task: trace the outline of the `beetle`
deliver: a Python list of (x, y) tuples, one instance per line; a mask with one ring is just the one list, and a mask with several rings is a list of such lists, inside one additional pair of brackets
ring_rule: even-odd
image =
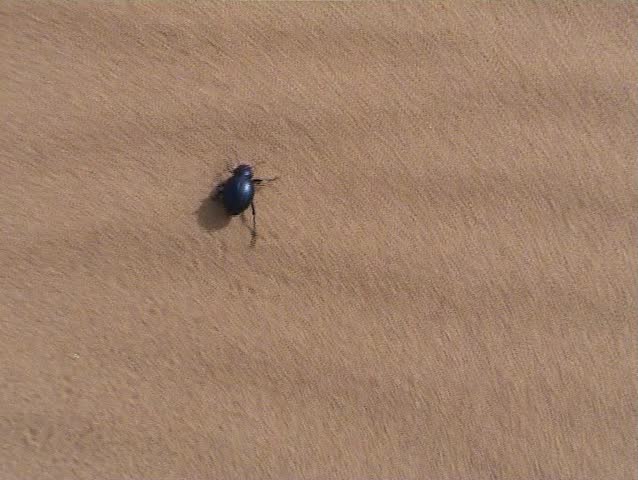
[(254, 239), (257, 235), (256, 226), (256, 212), (254, 202), (255, 187), (278, 179), (278, 177), (268, 178), (254, 178), (253, 166), (246, 164), (241, 164), (232, 169), (230, 177), (217, 186), (216, 190), (213, 194), (213, 199), (221, 201), (226, 212), (231, 216), (235, 216), (239, 215), (251, 207), (253, 219), (252, 236)]

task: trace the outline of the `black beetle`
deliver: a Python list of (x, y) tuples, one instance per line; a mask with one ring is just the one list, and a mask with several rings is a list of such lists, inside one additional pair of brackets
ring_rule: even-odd
[(254, 239), (257, 235), (256, 228), (256, 214), (254, 202), (255, 187), (264, 183), (276, 180), (278, 177), (263, 179), (253, 177), (253, 166), (246, 164), (240, 164), (231, 171), (231, 177), (218, 185), (213, 195), (213, 200), (221, 200), (225, 210), (229, 215), (234, 216), (240, 215), (243, 212), (250, 206), (252, 211), (253, 221), (252, 235)]

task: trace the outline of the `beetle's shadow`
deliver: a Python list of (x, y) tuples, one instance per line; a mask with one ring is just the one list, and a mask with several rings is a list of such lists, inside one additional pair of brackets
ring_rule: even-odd
[(218, 200), (214, 198), (217, 188), (216, 186), (207, 197), (203, 199), (199, 207), (196, 212), (197, 216), (197, 221), (201, 228), (209, 232), (219, 230), (225, 227), (230, 223), (231, 219), (223, 207), (222, 203)]

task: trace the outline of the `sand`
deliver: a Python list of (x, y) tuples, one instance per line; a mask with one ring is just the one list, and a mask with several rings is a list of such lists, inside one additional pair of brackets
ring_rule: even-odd
[[(0, 174), (0, 479), (633, 479), (637, 478), (637, 272), (638, 8), (636, 2), (376, 2), (3, 1), (0, 7), (1, 117)], [(206, 198), (229, 164), (255, 161), (257, 175), (282, 177), (256, 194), (259, 239), (250, 247), (250, 215), (230, 221)]]

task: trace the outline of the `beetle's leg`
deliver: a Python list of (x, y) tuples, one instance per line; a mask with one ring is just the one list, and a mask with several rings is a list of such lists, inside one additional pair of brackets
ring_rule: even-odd
[(256, 226), (256, 212), (255, 208), (254, 201), (251, 202), (251, 207), (253, 219), (253, 223), (252, 236), (254, 239), (257, 235)]
[(255, 179), (253, 179), (253, 183), (259, 185), (266, 182), (271, 182), (276, 180), (280, 177), (273, 177), (273, 178)]
[(222, 183), (218, 185), (217, 186), (211, 195), (211, 199), (216, 200), (220, 198), (223, 192), (224, 186), (224, 184)]

